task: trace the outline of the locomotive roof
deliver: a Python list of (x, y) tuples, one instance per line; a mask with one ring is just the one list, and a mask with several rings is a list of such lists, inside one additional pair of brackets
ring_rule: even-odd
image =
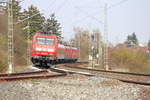
[(57, 38), (57, 36), (55, 35), (47, 35), (41, 34), (37, 34), (33, 36), (36, 37), (50, 37)]

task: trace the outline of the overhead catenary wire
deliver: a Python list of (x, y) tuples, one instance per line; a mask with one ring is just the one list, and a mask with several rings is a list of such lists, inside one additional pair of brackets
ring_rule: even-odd
[(69, 0), (64, 0), (58, 7), (56, 10), (58, 13), (65, 5), (65, 3), (66, 5)]
[(129, 0), (123, 0), (119, 2), (111, 5), (107, 8), (110, 9), (112, 8), (120, 5)]
[(77, 7), (74, 8), (80, 9), (79, 10), (87, 15), (87, 17), (89, 17), (94, 20), (102, 24), (103, 24), (105, 23), (99, 20), (93, 16), (92, 16), (86, 12), (81, 9)]
[(106, 69), (108, 69), (108, 27), (107, 18), (108, 14), (107, 16), (108, 9), (110, 9), (114, 7), (118, 6), (126, 1), (128, 0), (123, 0), (119, 2), (110, 6), (109, 7), (107, 3), (104, 3), (104, 22), (100, 21), (98, 20), (100, 19), (98, 19), (84, 11), (80, 8), (79, 7), (75, 7), (87, 15), (87, 17), (89, 17), (98, 22), (104, 25), (104, 40), (105, 44), (104, 51), (104, 62), (103, 63)]
[(31, 18), (40, 14), (42, 13), (39, 12), (31, 16), (19, 21), (16, 23), (14, 24), (18, 24), (23, 22)]
[[(58, 12), (61, 8), (62, 10), (62, 7), (70, 0), (64, 0), (58, 7), (57, 6), (55, 10), (57, 11), (58, 9)], [(49, 5), (48, 7), (45, 7), (49, 10), (46, 12), (50, 12), (50, 7), (53, 7), (55, 3), (57, 0), (53, 0)], [(53, 10), (52, 13), (54, 12)]]
[[(78, 9), (83, 13), (87, 15), (87, 17), (89, 17), (94, 20), (100, 22), (98, 23), (104, 24), (104, 22), (99, 20), (99, 19), (93, 16), (86, 12), (81, 9), (81, 7), (74, 7)], [(111, 5), (107, 7), (108, 10), (114, 7), (118, 6), (127, 1), (129, 0), (123, 0), (119, 2)], [(101, 8), (102, 8), (102, 7), (101, 6)], [(104, 8), (104, 7), (103, 6), (103, 8)]]

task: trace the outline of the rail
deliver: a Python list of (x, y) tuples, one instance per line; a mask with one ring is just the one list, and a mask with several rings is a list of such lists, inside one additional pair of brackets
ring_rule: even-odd
[(148, 74), (141, 74), (135, 73), (123, 72), (109, 71), (97, 69), (83, 68), (85, 67), (78, 67), (77, 65), (69, 64), (64, 64), (63, 68), (68, 68), (66, 69), (71, 68), (72, 68), (73, 71), (73, 69), (76, 70), (84, 71), (91, 72), (89, 73), (96, 75), (94, 76), (99, 76), (107, 78), (115, 79), (119, 80), (123, 82), (138, 84), (143, 85), (149, 85), (150, 87), (150, 75)]
[(46, 79), (51, 78), (62, 77), (68, 75), (65, 73), (61, 73), (51, 74), (46, 70), (42, 70), (44, 71), (40, 71), (28, 72), (15, 73), (9, 74), (0, 74), (0, 82), (7, 81), (5, 82), (12, 81), (24, 80), (35, 79)]

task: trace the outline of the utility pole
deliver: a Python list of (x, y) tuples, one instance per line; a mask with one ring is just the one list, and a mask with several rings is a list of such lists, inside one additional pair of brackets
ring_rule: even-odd
[(13, 60), (14, 56), (14, 52), (13, 37), (13, 13), (12, 2), (13, 4), (12, 0), (8, 0), (8, 73), (12, 73), (13, 65), (14, 65)]
[(89, 59), (88, 57), (89, 67), (91, 67), (91, 62), (92, 64), (91, 59), (91, 45), (92, 47), (91, 42), (92, 44), (91, 40), (91, 36), (89, 36), (89, 40), (88, 43), (89, 41), (88, 46), (88, 55)]
[(80, 44), (81, 40), (81, 33), (79, 33), (79, 61), (81, 61), (81, 42)]
[(95, 43), (95, 37), (93, 33), (92, 38), (92, 67), (93, 69), (95, 65), (94, 61), (95, 59), (94, 55)]
[(27, 65), (31, 64), (30, 63), (30, 52), (31, 54), (30, 49), (31, 49), (30, 46), (30, 16), (28, 15), (29, 20), (28, 18), (28, 24), (27, 37)]
[(107, 4), (106, 2), (104, 9), (104, 44), (105, 42), (104, 47), (104, 66), (107, 71), (109, 69), (108, 62), (108, 29), (107, 16), (107, 11), (108, 9)]
[(98, 61), (99, 65), (102, 65), (102, 57), (103, 59), (102, 54), (102, 44), (101, 40), (102, 42), (101, 38), (102, 40), (101, 33), (99, 31), (99, 37), (98, 44), (99, 42), (98, 49)]

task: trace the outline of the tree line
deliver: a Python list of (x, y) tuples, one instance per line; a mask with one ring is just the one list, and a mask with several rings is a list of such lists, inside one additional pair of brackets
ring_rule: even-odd
[[(13, 25), (19, 25), (21, 28), (22, 33), (27, 36), (28, 32), (26, 31), (30, 30), (30, 36), (32, 39), (32, 36), (38, 32), (40, 32), (44, 34), (57, 34), (55, 35), (61, 36), (61, 27), (59, 22), (56, 18), (55, 14), (53, 13), (46, 19), (42, 14), (40, 11), (36, 6), (32, 5), (22, 11), (22, 6), (21, 8), (20, 3), (19, 1), (13, 0), (12, 6), (13, 8), (13, 13), (14, 23), (17, 23)], [(7, 10), (6, 8), (6, 12), (7, 14)], [(29, 30), (28, 28), (29, 26)]]
[[(139, 46), (139, 41), (134, 31), (131, 35), (128, 35), (126, 41), (124, 43), (127, 47), (138, 46)], [(150, 40), (149, 38), (147, 45), (149, 48), (150, 46)]]

